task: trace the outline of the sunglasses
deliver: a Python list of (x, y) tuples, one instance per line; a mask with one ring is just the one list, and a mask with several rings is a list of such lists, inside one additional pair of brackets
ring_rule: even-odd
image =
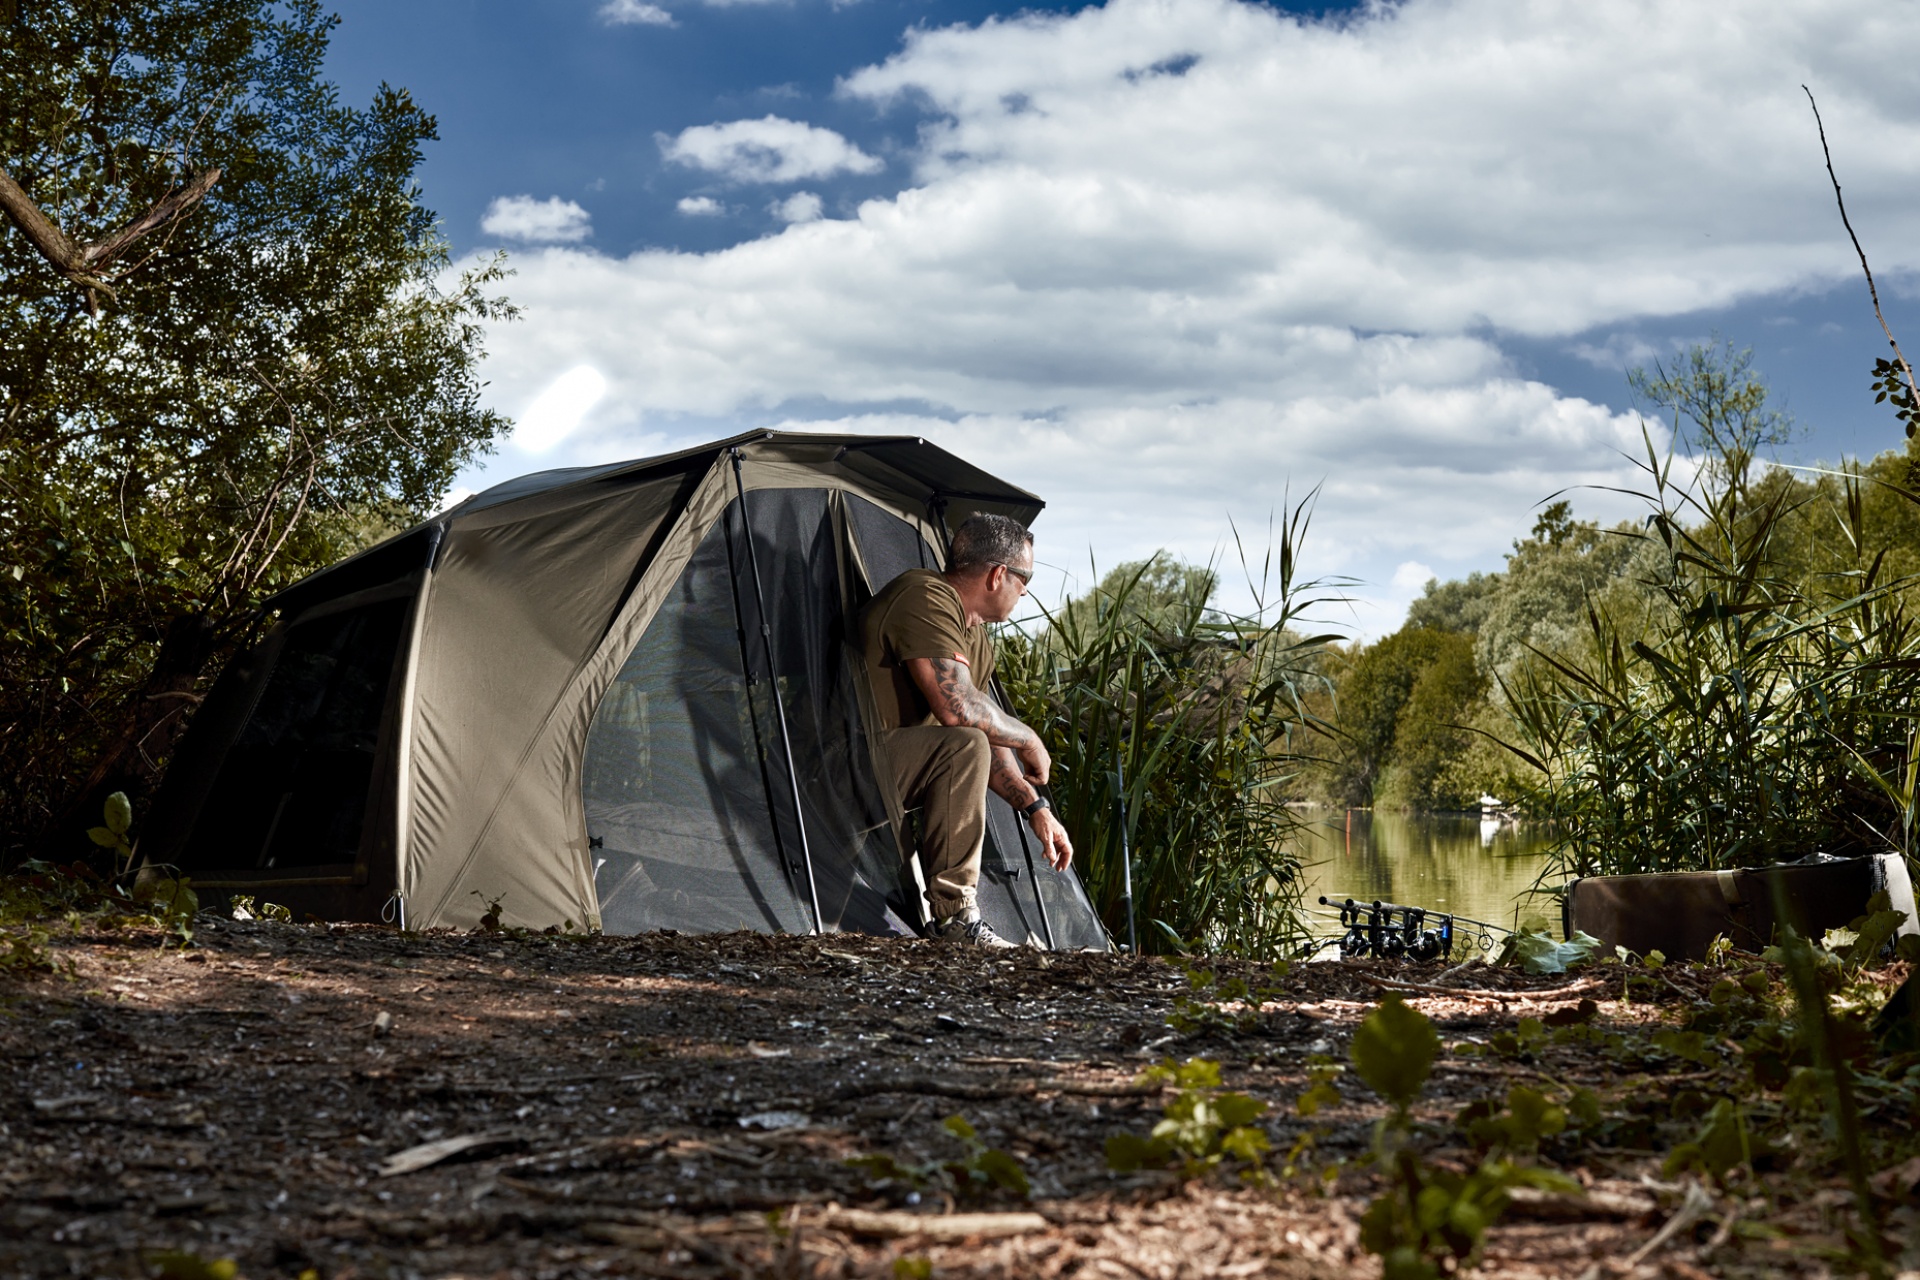
[(1003, 562), (994, 562), (1021, 581), (1023, 587), (1031, 585), (1034, 571), (1030, 569), (1024, 570)]

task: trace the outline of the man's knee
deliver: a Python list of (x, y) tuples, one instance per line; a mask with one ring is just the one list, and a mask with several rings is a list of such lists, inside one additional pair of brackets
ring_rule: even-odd
[(985, 732), (974, 727), (954, 726), (944, 729), (945, 742), (942, 754), (943, 771), (958, 775), (986, 777), (991, 767), (991, 744)]
[(951, 748), (955, 756), (973, 762), (989, 760), (991, 755), (990, 739), (982, 729), (966, 726), (954, 726), (946, 728), (955, 745)]
[(900, 731), (889, 741), (895, 752), (894, 764), (904, 800), (912, 807), (933, 788), (984, 788), (991, 769), (992, 749), (986, 734), (978, 729), (961, 726), (924, 726)]

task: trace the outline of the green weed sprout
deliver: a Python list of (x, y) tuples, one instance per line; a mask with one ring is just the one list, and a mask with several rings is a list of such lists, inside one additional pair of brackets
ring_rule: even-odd
[[(1166, 1023), (1172, 1030), (1183, 1035), (1221, 1034), (1227, 1035), (1251, 1032), (1259, 1028), (1263, 1004), (1281, 995), (1278, 985), (1253, 988), (1242, 978), (1221, 978), (1214, 970), (1189, 965), (1184, 972), (1190, 990), (1175, 999)], [(1276, 982), (1286, 976), (1289, 966), (1284, 960), (1272, 965), (1272, 975)], [(1239, 1003), (1238, 1011), (1230, 1012), (1222, 1006)]]
[(166, 1251), (149, 1255), (146, 1260), (149, 1266), (155, 1269), (158, 1280), (238, 1280), (238, 1263), (232, 1259), (207, 1260), (194, 1253), (183, 1251)]
[(988, 1146), (970, 1123), (958, 1113), (943, 1120), (943, 1128), (961, 1144), (964, 1154), (959, 1160), (948, 1162), (944, 1167), (954, 1179), (962, 1198), (974, 1198), (995, 1187), (1026, 1199), (1031, 1193), (1030, 1182), (1020, 1162), (1008, 1152)]
[(1195, 1057), (1178, 1066), (1169, 1059), (1140, 1073), (1136, 1085), (1174, 1084), (1179, 1091), (1163, 1111), (1163, 1117), (1145, 1138), (1124, 1132), (1108, 1137), (1105, 1147), (1109, 1167), (1118, 1173), (1177, 1165), (1183, 1177), (1198, 1178), (1232, 1159), (1246, 1165), (1242, 1178), (1258, 1180), (1262, 1159), (1271, 1146), (1267, 1134), (1253, 1123), (1267, 1111), (1268, 1104), (1244, 1093), (1222, 1090), (1219, 1063)]
[(122, 874), (132, 866), (133, 849), (127, 837), (132, 823), (132, 810), (130, 801), (124, 792), (116, 791), (106, 798), (103, 808), (103, 825), (91, 828), (86, 833), (95, 845), (113, 852), (115, 856), (115, 874)]
[[(1382, 1258), (1384, 1280), (1432, 1280), (1474, 1264), (1485, 1233), (1506, 1209), (1509, 1190), (1519, 1185), (1570, 1192), (1578, 1186), (1564, 1176), (1497, 1158), (1486, 1158), (1469, 1174), (1428, 1165), (1411, 1146), (1412, 1108), (1423, 1091), (1440, 1048), (1439, 1036), (1427, 1018), (1391, 994), (1360, 1024), (1349, 1051), (1357, 1074), (1392, 1107), (1375, 1128), (1374, 1157), (1385, 1169), (1389, 1185), (1370, 1205), (1361, 1220), (1361, 1245)], [(1523, 1099), (1524, 1115), (1507, 1117), (1516, 1136), (1529, 1135), (1535, 1142), (1552, 1125), (1546, 1109)]]
[(1025, 1198), (1031, 1196), (1031, 1185), (1023, 1166), (1011, 1153), (987, 1145), (970, 1122), (957, 1113), (943, 1120), (941, 1127), (963, 1147), (959, 1159), (906, 1164), (883, 1152), (851, 1158), (845, 1163), (864, 1174), (871, 1184), (880, 1185), (891, 1183), (915, 1189), (939, 1188), (967, 1200), (983, 1199), (996, 1189)]

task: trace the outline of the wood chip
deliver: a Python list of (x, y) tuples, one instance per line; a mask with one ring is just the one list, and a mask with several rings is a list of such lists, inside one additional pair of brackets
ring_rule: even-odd
[(387, 1158), (377, 1171), (380, 1177), (393, 1177), (417, 1171), (439, 1163), (453, 1156), (482, 1148), (494, 1148), (519, 1144), (522, 1140), (511, 1136), (498, 1134), (468, 1134), (437, 1140), (402, 1150)]
[(1658, 1203), (1651, 1198), (1596, 1190), (1580, 1195), (1569, 1195), (1522, 1187), (1509, 1190), (1509, 1211), (1513, 1216), (1548, 1221), (1570, 1221), (1643, 1218), (1657, 1211)]
[(1464, 988), (1381, 978), (1364, 973), (1355, 973), (1354, 976), (1376, 987), (1391, 991), (1420, 993), (1455, 998), (1499, 1001), (1560, 1000), (1589, 995), (1604, 985), (1599, 979), (1591, 979), (1552, 989), (1501, 991), (1473, 988)]
[(1050, 1223), (1039, 1214), (1028, 1212), (951, 1214), (945, 1215), (918, 1214), (900, 1211), (872, 1211), (835, 1208), (826, 1210), (820, 1225), (847, 1231), (852, 1234), (885, 1238), (919, 1237), (938, 1242), (955, 1242), (971, 1238), (996, 1239), (1046, 1230)]

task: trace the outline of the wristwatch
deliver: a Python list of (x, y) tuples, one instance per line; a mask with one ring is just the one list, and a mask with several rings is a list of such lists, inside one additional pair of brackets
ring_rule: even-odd
[(1040, 795), (1032, 803), (1019, 810), (1023, 817), (1029, 820), (1041, 810), (1051, 808), (1051, 801), (1044, 795)]

